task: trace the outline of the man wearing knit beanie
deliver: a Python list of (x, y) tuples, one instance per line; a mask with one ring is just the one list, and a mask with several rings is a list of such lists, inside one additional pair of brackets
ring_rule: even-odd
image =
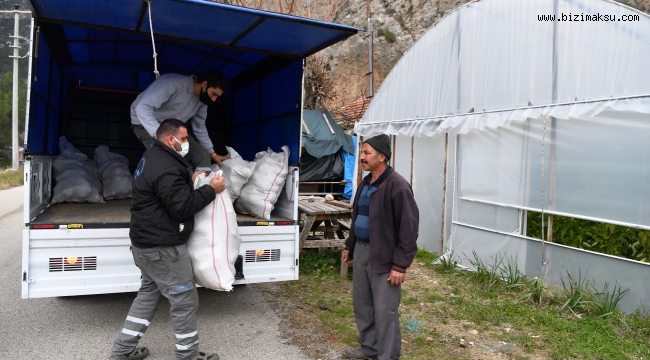
[(392, 153), (390, 146), (390, 136), (383, 134), (368, 139), (364, 141), (364, 144), (368, 144), (377, 151), (384, 155), (386, 158), (386, 162), (390, 161)]
[(388, 165), (391, 155), (390, 138), (386, 135), (380, 135), (365, 140), (360, 155), (360, 162), (363, 170), (370, 172), (357, 189), (353, 206), (352, 223), (349, 236), (345, 243), (346, 247), (342, 254), (342, 261), (353, 265), (353, 307), (359, 333), (360, 348), (352, 348), (345, 350), (344, 355), (350, 359), (371, 359), (388, 360), (399, 359), (401, 350), (401, 339), (398, 308), (400, 303), (401, 285), (404, 281), (407, 268), (411, 265), (417, 250), (416, 240), (418, 236), (419, 218), (419, 211), (409, 183)]

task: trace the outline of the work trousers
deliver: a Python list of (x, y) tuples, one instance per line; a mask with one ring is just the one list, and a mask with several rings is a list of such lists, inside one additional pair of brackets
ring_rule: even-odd
[(191, 260), (186, 245), (162, 246), (142, 249), (132, 246), (132, 252), (135, 263), (141, 271), (142, 277), (142, 285), (130, 309), (122, 330), (112, 347), (112, 355), (126, 355), (135, 349), (140, 339), (146, 331), (163, 297), (167, 298), (171, 306), (171, 317), (176, 346), (175, 353), (177, 359), (195, 359), (199, 357), (198, 348), (199, 340), (197, 330), (196, 312), (199, 306), (198, 295), (194, 282)]
[(356, 242), (353, 257), (353, 307), (359, 333), (359, 342), (363, 353), (369, 357), (376, 356), (378, 360), (394, 360), (399, 359), (401, 350), (401, 338), (398, 309), (401, 295), (401, 286), (391, 286), (388, 281), (389, 273), (373, 274), (370, 262), (370, 244), (363, 242)]
[[(207, 151), (192, 135), (188, 135), (188, 140), (190, 145), (188, 153), (185, 155), (185, 159), (189, 162), (192, 168), (198, 171), (211, 171), (211, 158)], [(147, 150), (150, 146), (154, 139), (150, 135), (142, 125), (131, 125), (136, 136), (144, 145)]]

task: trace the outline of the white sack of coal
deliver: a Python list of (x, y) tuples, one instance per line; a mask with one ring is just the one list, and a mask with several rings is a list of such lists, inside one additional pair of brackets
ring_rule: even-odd
[[(194, 215), (194, 228), (187, 242), (188, 251), (191, 259), (195, 282), (204, 287), (216, 290), (227, 291), (232, 290), (232, 285), (235, 280), (235, 262), (239, 254), (241, 240), (238, 230), (236, 214), (229, 196), (225, 191), (216, 195), (215, 200), (199, 212)], [(212, 177), (222, 175), (214, 172), (207, 176), (200, 174), (195, 180), (194, 185), (195, 189), (210, 183)]]
[(288, 172), (288, 166), (289, 150), (288, 146), (282, 146), (282, 152), (274, 153), (270, 148), (265, 152), (260, 152), (256, 154), (255, 167), (253, 174), (241, 191), (240, 196), (235, 203), (235, 208), (237, 212), (252, 215), (262, 219), (268, 220), (276, 202), (283, 188)]
[[(248, 182), (254, 171), (256, 163), (244, 160), (233, 148), (225, 146), (231, 159), (222, 161), (222, 169), (227, 191), (233, 203), (240, 195), (242, 187)], [(212, 164), (212, 171), (215, 172), (219, 170), (218, 164)]]

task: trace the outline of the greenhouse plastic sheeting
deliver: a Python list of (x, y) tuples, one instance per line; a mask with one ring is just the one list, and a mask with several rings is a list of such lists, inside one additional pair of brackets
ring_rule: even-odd
[(412, 161), (413, 149), (412, 151), (413, 140), (411, 137), (403, 136), (394, 136), (394, 145), (392, 149), (392, 165), (396, 172), (400, 174), (409, 181), (412, 169)]
[(448, 147), (446, 164), (447, 170), (445, 189), (445, 194), (444, 203), (445, 207), (444, 220), (444, 232), (442, 240), (443, 244), (443, 248), (440, 253), (444, 253), (447, 246), (446, 242), (451, 236), (454, 207), (455, 187), (456, 177), (457, 137), (450, 135), (448, 138)]
[(538, 210), (543, 206), (545, 210), (598, 219), (607, 222), (620, 222), (629, 226), (650, 228), (650, 160), (650, 143), (647, 136), (650, 132), (650, 122), (647, 115), (631, 112), (616, 112), (608, 110), (595, 117), (564, 120), (547, 120), (544, 159), (545, 176), (544, 189), (544, 204), (542, 204), (542, 186), (541, 179), (543, 118), (515, 124), (496, 130), (470, 133), (461, 137), (461, 164), (463, 177), (459, 179), (459, 189), (461, 197), (493, 203)]
[[(371, 136), (379, 133), (422, 136), (430, 136), (442, 132), (465, 134), (471, 130), (506, 126), (513, 121), (522, 121), (546, 115), (558, 118), (594, 116), (606, 109), (650, 113), (650, 73), (647, 69), (647, 61), (650, 57), (650, 16), (615, 2), (599, 0), (543, 0), (535, 1), (484, 0), (470, 2), (447, 15), (437, 23), (410, 48), (385, 79), (362, 120), (354, 127), (358, 135)], [(619, 19), (628, 16), (638, 17), (638, 21), (583, 22), (539, 21), (537, 16), (548, 15), (560, 16), (569, 13), (586, 15), (607, 14)]]
[(432, 251), (439, 252), (443, 234), (442, 228), (445, 187), (444, 167), (446, 158), (445, 134), (430, 138), (415, 138), (413, 152), (413, 164), (427, 164), (427, 166), (413, 166), (412, 187), (417, 205), (420, 210), (418, 246), (423, 247)]

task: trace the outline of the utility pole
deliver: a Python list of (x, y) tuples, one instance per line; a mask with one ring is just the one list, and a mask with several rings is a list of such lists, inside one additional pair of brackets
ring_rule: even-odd
[[(368, 27), (367, 31), (369, 33), (366, 38), (368, 39), (368, 63), (369, 71), (367, 75), (369, 78), (369, 91), (368, 102), (371, 101), (374, 95), (373, 70), (373, 45), (374, 39), (371, 20), (370, 4), (370, 0), (366, 0), (367, 19)], [(361, 166), (358, 166), (357, 173), (357, 186), (361, 185), (363, 171)], [(361, 151), (361, 145), (363, 142), (363, 137), (359, 135), (358, 142), (359, 146), (358, 151), (356, 156), (358, 157)]]
[[(18, 77), (19, 55), (19, 47), (20, 49), (19, 40), (19, 13), (16, 11), (14, 14), (15, 21), (14, 28), (14, 42), (13, 49), (14, 47), (13, 58), (13, 79), (12, 102), (12, 167), (15, 171), (19, 168), (18, 153)], [(15, 9), (18, 10), (19, 6), (15, 4)]]
[(12, 57), (13, 59), (13, 78), (12, 101), (12, 169), (17, 170), (19, 167), (19, 161), (18, 154), (19, 150), (18, 145), (18, 84), (19, 58), (20, 60), (19, 52), (20, 46), (19, 41), (21, 37), (19, 35), (19, 20), (20, 14), (31, 14), (31, 11), (19, 11), (19, 5), (15, 5), (14, 10), (4, 11), (0, 11), (0, 13), (13, 13), (15, 22), (14, 27), (14, 36), (13, 34), (14, 43), (10, 46), (14, 49)]
[(367, 0), (366, 3), (367, 12), (368, 32), (369, 32), (368, 39), (369, 39), (368, 44), (368, 54), (369, 70), (368, 74), (369, 78), (369, 101), (374, 96), (373, 71), (373, 45), (374, 39), (371, 20), (370, 5), (370, 0)]

